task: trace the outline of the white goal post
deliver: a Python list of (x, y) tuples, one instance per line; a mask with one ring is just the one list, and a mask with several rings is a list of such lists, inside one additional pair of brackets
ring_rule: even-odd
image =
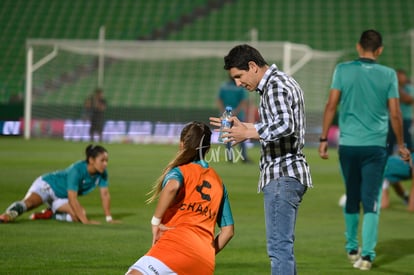
[[(288, 42), (272, 41), (146, 41), (126, 41), (104, 40), (102, 32), (100, 38), (95, 40), (49, 39), (27, 39), (26, 44), (27, 51), (26, 58), (26, 76), (24, 126), (24, 138), (29, 140), (31, 136), (32, 106), (34, 101), (33, 94), (33, 75), (41, 71), (43, 67), (62, 53), (69, 53), (81, 56), (95, 56), (99, 63), (96, 72), (99, 86), (105, 85), (106, 70), (104, 62), (105, 58), (133, 61), (137, 63), (141, 62), (162, 61), (179, 61), (203, 58), (217, 58), (222, 60), (231, 48), (239, 44), (250, 44), (260, 51), (268, 63), (275, 63), (288, 73), (295, 76), (303, 87), (305, 91), (309, 90), (307, 107), (315, 105), (314, 102), (321, 103), (325, 97), (330, 80), (330, 75), (338, 59), (343, 53), (339, 51), (332, 52), (315, 50), (306, 45)], [(318, 73), (323, 76), (319, 79), (304, 76), (311, 73)], [(305, 68), (312, 62), (319, 68), (315, 71), (315, 67), (310, 66), (307, 72)], [(35, 54), (39, 55), (37, 51), (39, 47), (43, 49), (37, 59), (33, 59)], [(321, 94), (317, 99), (313, 96), (311, 91)], [(223, 70), (221, 66), (214, 70)], [(164, 77), (168, 79), (168, 72)], [(315, 106), (318, 110), (321, 106)]]

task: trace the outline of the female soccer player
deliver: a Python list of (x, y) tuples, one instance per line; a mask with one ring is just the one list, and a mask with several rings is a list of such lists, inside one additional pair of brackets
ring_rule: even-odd
[[(414, 180), (413, 165), (412, 161), (414, 157), (414, 153), (411, 153), (411, 157), (410, 161), (406, 161), (402, 160), (399, 156), (393, 155), (388, 157), (384, 173), (384, 179), (382, 193), (381, 208), (388, 208), (390, 203), (389, 190), (388, 190), (390, 185), (392, 186), (396, 193), (404, 202), (407, 206), (407, 210), (414, 213)], [(401, 182), (405, 180), (411, 180), (411, 186), (410, 190), (405, 190), (405, 189)]]
[(117, 221), (112, 220), (110, 209), (110, 195), (108, 187), (108, 175), (107, 171), (108, 157), (108, 152), (104, 147), (90, 144), (85, 150), (86, 156), (86, 160), (77, 161), (64, 170), (57, 171), (42, 175), (35, 180), (32, 184), (23, 200), (12, 203), (0, 217), (0, 222), (4, 223), (14, 221), (18, 216), (43, 204), (44, 203), (50, 207), (41, 213), (35, 213), (30, 217), (33, 219), (48, 219), (54, 217), (61, 220), (80, 222), (84, 224), (99, 224), (99, 221), (88, 220), (85, 210), (79, 202), (78, 197), (89, 193), (99, 185), (103, 209), (106, 216), (106, 221), (112, 223)]
[[(153, 202), (158, 196), (158, 202), (151, 222), (153, 237), (152, 246), (148, 252), (129, 268), (127, 275), (140, 274), (172, 274), (189, 275), (198, 274), (202, 275), (213, 274), (215, 266), (215, 255), (227, 244), (234, 234), (234, 223), (226, 189), (217, 173), (204, 161), (204, 157), (210, 147), (211, 132), (208, 126), (203, 123), (191, 122), (183, 128), (180, 138), (180, 148), (175, 158), (168, 164), (163, 173), (154, 185), (148, 202)], [(221, 230), (218, 235), (214, 236), (216, 222)]]

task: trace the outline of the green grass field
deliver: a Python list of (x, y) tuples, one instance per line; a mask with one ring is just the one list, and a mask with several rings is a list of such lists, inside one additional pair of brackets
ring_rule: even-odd
[[(176, 151), (176, 145), (105, 144), (110, 154), (109, 171), (113, 218), (122, 220), (122, 224), (105, 224), (98, 191), (80, 199), (90, 218), (102, 221), (102, 225), (85, 225), (53, 221), (32, 221), (28, 219), (30, 213), (26, 213), (14, 223), (0, 224), (0, 274), (124, 274), (129, 266), (148, 250), (151, 240), (150, 219), (153, 213), (154, 204), (146, 205), (144, 201), (151, 185), (169, 160), (173, 157)], [(347, 260), (344, 250), (344, 228), (341, 210), (337, 203), (343, 191), (343, 185), (339, 175), (336, 151), (331, 149), (331, 159), (327, 161), (320, 160), (315, 148), (306, 148), (306, 152), (311, 169), (315, 187), (307, 192), (300, 209), (297, 223), (295, 250), (299, 274), (357, 274), (363, 271), (355, 270)], [(258, 147), (249, 149), (249, 156), (254, 160), (254, 164), (228, 164), (222, 160), (210, 163), (221, 175), (229, 191), (235, 222), (235, 237), (217, 257), (215, 274), (269, 274), (269, 263), (266, 253), (262, 194), (256, 193), (258, 174)], [(21, 199), (35, 178), (43, 173), (63, 168), (78, 159), (83, 159), (86, 144), (53, 140), (38, 140), (26, 141), (22, 139), (1, 137), (0, 142), (0, 211), (4, 210), (11, 202)], [(391, 192), (391, 208), (381, 212), (377, 258), (369, 274), (414, 274), (414, 214), (405, 211), (405, 205)]]

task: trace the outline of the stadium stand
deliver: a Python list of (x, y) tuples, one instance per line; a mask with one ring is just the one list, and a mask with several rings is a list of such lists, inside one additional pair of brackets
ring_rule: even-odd
[(30, 38), (84, 39), (97, 39), (99, 26), (106, 25), (108, 39), (134, 40), (139, 37), (151, 34), (154, 30), (161, 28), (169, 21), (174, 21), (179, 19), (181, 15), (188, 13), (198, 6), (203, 5), (207, 1), (193, 1), (189, 0), (160, 2), (156, 1), (114, 1), (106, 0), (78, 1), (50, 1), (44, 0), (34, 1), (6, 0), (0, 2), (0, 44), (3, 48), (0, 52), (0, 59), (2, 63), (0, 74), (0, 82), (4, 88), (2, 90), (0, 100), (4, 102), (8, 100), (7, 95), (9, 96), (14, 93), (23, 92), (24, 86), (25, 54), (25, 39)]
[[(411, 13), (414, 9), (414, 1), (397, 0), (393, 1), (383, 0), (347, 1), (303, 0), (276, 1), (268, 0), (255, 1), (247, 0), (194, 0), (144, 1), (125, 0), (121, 1), (103, 0), (39, 1), (3, 0), (0, 4), (0, 102), (7, 103), (13, 96), (24, 92), (25, 74), (25, 40), (30, 38), (81, 39), (97, 39), (99, 27), (106, 26), (106, 39), (129, 40), (151, 40), (155, 39), (178, 40), (220, 40), (230, 41), (249, 40), (251, 28), (257, 29), (260, 41), (287, 41), (306, 44), (315, 49), (329, 51), (344, 50), (343, 60), (355, 57), (354, 48), (358, 35), (363, 29), (376, 28), (384, 34), (386, 50), (380, 62), (390, 66), (410, 69), (407, 32), (414, 27), (414, 18)], [(115, 120), (120, 116), (116, 108), (125, 109), (134, 118), (141, 117), (152, 109), (151, 116), (157, 119), (184, 119), (179, 113), (186, 109), (190, 118), (199, 113), (203, 116), (215, 109), (214, 102), (217, 87), (206, 87), (208, 78), (215, 77), (217, 86), (225, 77), (219, 64), (215, 73), (202, 71), (203, 61), (194, 61), (188, 69), (188, 63), (182, 61), (167, 65), (163, 62), (143, 63), (139, 66), (151, 69), (133, 71), (126, 61), (121, 63), (111, 59), (105, 59), (105, 93), (110, 103), (109, 115)], [(49, 79), (47, 74), (41, 75), (34, 89), (37, 104), (50, 104), (50, 113), (54, 113), (53, 108), (60, 109), (63, 105), (78, 106), (74, 114), (78, 114), (85, 96), (95, 84), (83, 76), (96, 71), (97, 59), (85, 57), (82, 67), (72, 62), (75, 57), (68, 55), (67, 59), (62, 61), (61, 66), (51, 68), (55, 76)], [(136, 73), (136, 80), (152, 78), (139, 92), (130, 89), (131, 85), (121, 78), (111, 76), (121, 73)], [(179, 87), (180, 79), (187, 77), (187, 69), (193, 70), (202, 69), (186, 87)], [(171, 80), (156, 79), (157, 71), (166, 66), (171, 72)], [(169, 111), (169, 115), (156, 118), (157, 108)]]

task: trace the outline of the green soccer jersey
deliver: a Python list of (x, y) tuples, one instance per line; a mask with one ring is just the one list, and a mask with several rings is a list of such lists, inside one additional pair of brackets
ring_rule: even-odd
[[(229, 81), (222, 85), (220, 88), (218, 97), (222, 102), (224, 106), (231, 106), (234, 110), (239, 106), (241, 102), (247, 100), (248, 98), (248, 92), (244, 89), (246, 88), (236, 86), (233, 81)], [(244, 122), (245, 118), (245, 114), (243, 109), (238, 113), (237, 117)]]
[(398, 84), (395, 70), (385, 66), (381, 65), (370, 59), (361, 58), (354, 61), (341, 63), (336, 66), (332, 82), (331, 89), (339, 90), (341, 94), (340, 99), (339, 122), (340, 133), (339, 144), (350, 146), (381, 146), (385, 148), (388, 129), (389, 114), (387, 104), (389, 98), (399, 98), (398, 89)]
[[(412, 104), (408, 103), (401, 103), (400, 106), (403, 119), (406, 119), (411, 120), (413, 115), (412, 113), (413, 109)], [(405, 92), (409, 94), (410, 96), (414, 96), (414, 89), (412, 85), (405, 85), (403, 88)]]
[(48, 183), (54, 192), (57, 197), (62, 198), (68, 198), (68, 190), (75, 191), (77, 192), (79, 196), (87, 194), (97, 187), (108, 187), (108, 175), (106, 169), (103, 174), (97, 173), (94, 175), (90, 175), (87, 170), (87, 161), (78, 161), (67, 168), (63, 170), (57, 171), (43, 175), (42, 179)]

